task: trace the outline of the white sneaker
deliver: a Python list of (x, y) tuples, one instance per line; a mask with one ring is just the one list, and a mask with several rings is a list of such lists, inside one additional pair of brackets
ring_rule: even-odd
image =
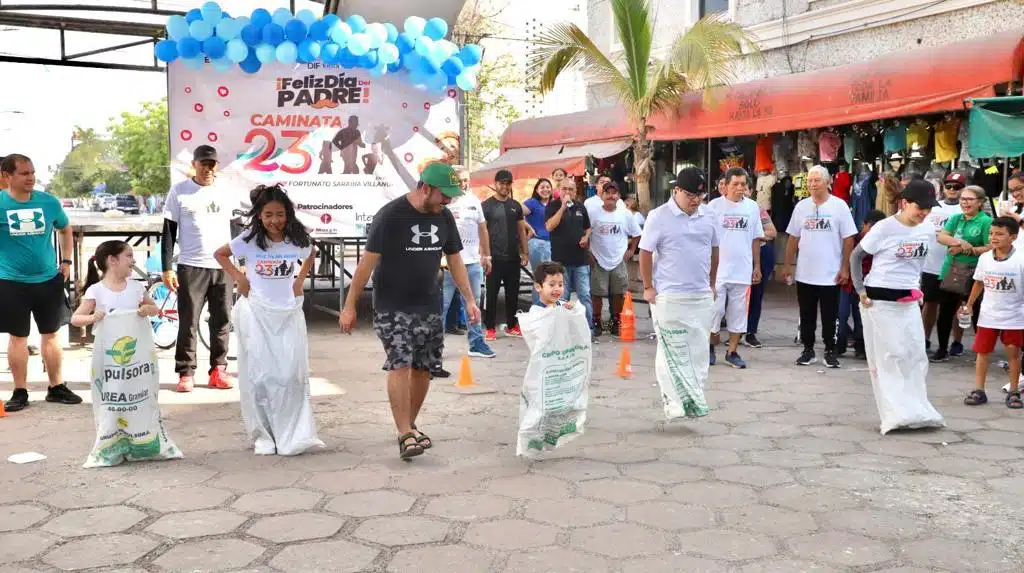
[[(1019, 376), (1018, 384), (1018, 388), (1024, 388), (1024, 374)], [(1001, 388), (1004, 393), (1009, 393), (1010, 389), (1010, 384), (1008, 383)]]

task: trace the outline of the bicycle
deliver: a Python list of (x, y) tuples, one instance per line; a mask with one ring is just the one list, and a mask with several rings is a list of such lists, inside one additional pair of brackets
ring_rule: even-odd
[(169, 349), (175, 346), (180, 325), (177, 304), (177, 294), (165, 285), (160, 275), (150, 274), (148, 278), (148, 293), (157, 306), (158, 314), (150, 318), (153, 331), (153, 341), (158, 348)]

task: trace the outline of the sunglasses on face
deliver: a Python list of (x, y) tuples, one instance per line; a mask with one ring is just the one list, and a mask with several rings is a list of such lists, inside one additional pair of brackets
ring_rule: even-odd
[(964, 188), (964, 185), (961, 185), (953, 183), (947, 183), (944, 185), (945, 189), (954, 190), (960, 190)]

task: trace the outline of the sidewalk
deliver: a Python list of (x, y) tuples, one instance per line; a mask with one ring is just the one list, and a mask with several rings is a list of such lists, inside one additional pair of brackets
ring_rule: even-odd
[[(989, 405), (971, 408), (961, 402), (973, 379), (973, 355), (931, 368), (929, 393), (949, 428), (881, 436), (865, 363), (846, 359), (841, 370), (794, 366), (795, 304), (781, 294), (768, 303), (761, 333), (766, 349), (740, 348), (749, 370), (713, 366), (708, 392), (712, 413), (705, 419), (665, 423), (653, 372), (654, 343), (643, 338), (651, 323), (639, 319), (640, 340), (632, 345), (634, 377), (625, 381), (614, 376), (621, 345), (605, 337), (596, 347), (587, 435), (537, 462), (515, 458), (514, 444), (526, 348), (521, 339), (498, 339), (496, 359), (472, 361), (476, 382), (498, 392), (467, 396), (441, 390), (455, 378), (436, 382), (418, 424), (434, 440), (434, 448), (410, 463), (400, 461), (380, 367), (384, 355), (367, 322), (352, 337), (339, 334), (335, 320), (321, 315), (310, 318), (314, 406), (325, 452), (291, 458), (255, 457), (242, 433), (236, 391), (196, 390), (192, 395), (174, 395), (173, 353), (162, 353), (160, 397), (169, 431), (187, 459), (86, 470), (80, 467), (94, 440), (91, 407), (46, 404), (38, 356), (33, 358), (32, 406), (0, 421), (0, 573), (75, 570), (103, 571), (518, 572), (856, 573), (1019, 572), (1023, 562), (1021, 476), (1024, 471), (1024, 416), (1001, 405), (1002, 371), (992, 368)], [(68, 352), (68, 385), (88, 399), (86, 349)], [(456, 375), (466, 339), (450, 336), (445, 366)], [(20, 466), (6, 461), (7, 456), (27, 450), (46, 454), (47, 460)], [(0, 394), (10, 395), (10, 373), (0, 373)]]

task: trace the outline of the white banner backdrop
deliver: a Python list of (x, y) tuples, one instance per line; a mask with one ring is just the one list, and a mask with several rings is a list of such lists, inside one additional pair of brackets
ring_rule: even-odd
[(248, 75), (236, 67), (225, 73), (208, 67), (196, 72), (175, 61), (168, 68), (169, 118), (172, 183), (191, 177), (192, 150), (205, 143), (218, 149), (221, 166), (216, 185), (239, 194), (241, 203), (248, 203), (248, 191), (259, 184), (283, 183), (296, 206), (299, 218), (316, 237), (362, 237), (378, 208), (415, 186), (420, 170), (430, 161), (458, 162), (460, 146), (460, 121), (458, 92), (453, 88), (443, 95), (428, 94), (411, 86), (404, 79), (391, 76), (372, 78), (367, 70), (310, 64), (267, 64), (256, 74)]

